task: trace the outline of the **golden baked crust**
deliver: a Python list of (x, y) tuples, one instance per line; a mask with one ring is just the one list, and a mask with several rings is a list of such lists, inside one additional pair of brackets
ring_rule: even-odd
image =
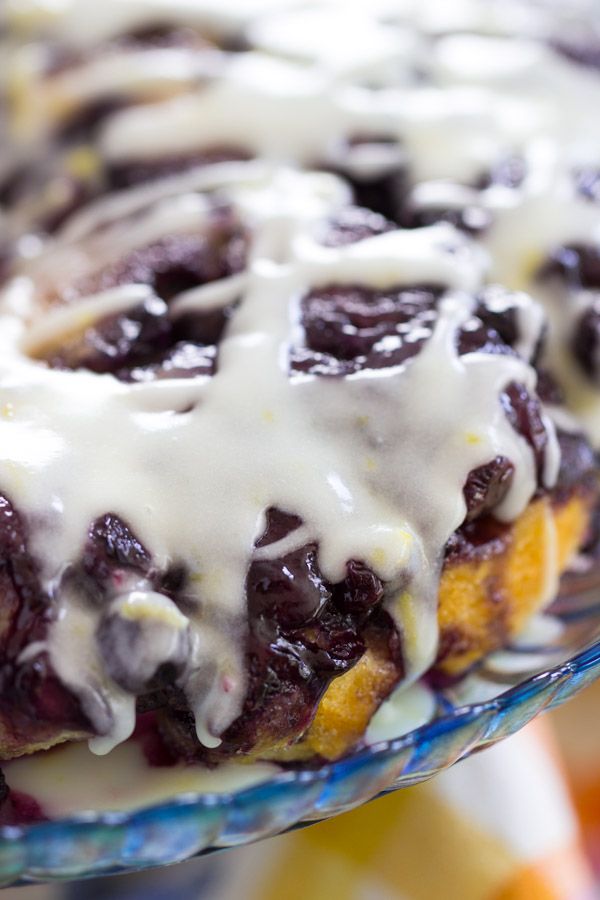
[[(564, 571), (583, 542), (589, 526), (593, 497), (588, 494), (576, 492), (566, 501), (555, 506), (547, 495), (535, 500), (482, 559), (446, 562), (441, 577), (439, 595), (440, 652), (435, 667), (436, 674), (456, 678), (489, 653), (505, 644), (521, 630), (527, 619), (552, 599), (557, 576)], [(289, 760), (314, 755), (329, 759), (338, 758), (355, 746), (363, 735), (371, 717), (396, 684), (396, 674), (385, 647), (381, 643), (371, 646), (355, 667), (332, 682), (321, 700), (312, 724), (301, 743), (273, 754), (273, 758)]]
[(548, 496), (535, 500), (511, 527), (508, 537), (499, 551), (484, 559), (464, 562), (448, 561), (441, 576), (439, 596), (440, 653), (436, 665), (436, 671), (449, 676), (458, 676), (485, 655), (505, 644), (521, 630), (528, 618), (552, 599), (556, 589), (556, 580), (583, 542), (589, 523), (591, 500), (575, 493), (569, 500), (555, 507)]

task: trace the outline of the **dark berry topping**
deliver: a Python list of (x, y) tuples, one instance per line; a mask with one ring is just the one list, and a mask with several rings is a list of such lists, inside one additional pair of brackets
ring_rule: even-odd
[(97, 196), (101, 188), (99, 180), (91, 175), (86, 179), (81, 179), (65, 172), (64, 167), (68, 164), (62, 156), (51, 156), (47, 160), (24, 163), (13, 170), (0, 184), (0, 206), (6, 207), (9, 213), (13, 208), (23, 204), (26, 210), (28, 204), (33, 204), (34, 208), (38, 206), (40, 194), (43, 200), (42, 209), (30, 223), (33, 230), (47, 234), (53, 234), (59, 230), (68, 218)]
[(514, 472), (514, 466), (506, 457), (499, 456), (487, 463), (470, 472), (463, 490), (467, 511), (466, 521), (471, 521), (500, 504), (509, 490)]
[[(339, 376), (364, 369), (375, 369), (400, 365), (416, 355), (430, 336), (437, 320), (439, 300), (445, 291), (434, 285), (395, 287), (385, 290), (345, 285), (332, 285), (312, 290), (302, 299), (301, 320), (307, 342), (304, 347), (295, 347), (292, 353), (292, 370), (312, 374)], [(511, 354), (519, 338), (517, 303), (511, 303), (511, 294), (495, 286), (482, 291), (471, 316), (457, 333), (457, 348), (460, 355), (476, 352)]]
[[(405, 155), (401, 146), (395, 137), (383, 135), (359, 136), (352, 137), (338, 152), (336, 162), (326, 168), (343, 177), (352, 187), (356, 204), (369, 209), (393, 221), (397, 221), (404, 199), (409, 187)], [(363, 165), (368, 158), (369, 164)]]
[(482, 234), (491, 226), (492, 216), (490, 212), (482, 206), (475, 204), (470, 204), (461, 207), (427, 206), (418, 207), (409, 201), (405, 206), (400, 220), (402, 225), (407, 228), (425, 227), (441, 222), (448, 222), (460, 230), (468, 234), (475, 235)]
[[(43, 735), (46, 730), (52, 735), (55, 729), (60, 733), (64, 730), (70, 730), (88, 732), (92, 731), (89, 722), (82, 709), (78, 698), (69, 692), (56, 676), (48, 659), (44, 653), (29, 662), (19, 665), (14, 673), (12, 685), (13, 695), (8, 703), (8, 718), (17, 733), (21, 734), (25, 741), (36, 739), (39, 733)], [(4, 694), (8, 687), (4, 682), (0, 693)]]
[(17, 164), (17, 165), (9, 170), (8, 174), (0, 181), (0, 206), (9, 207), (17, 203), (23, 197), (27, 190), (31, 177), (31, 167), (28, 163)]
[(536, 392), (541, 401), (545, 404), (552, 405), (562, 405), (565, 401), (564, 392), (554, 376), (547, 369), (538, 367), (537, 370), (538, 378), (536, 388)]
[(152, 359), (148, 360), (143, 364), (127, 370), (122, 369), (115, 373), (118, 378), (125, 381), (146, 381), (155, 379), (178, 378), (188, 378), (213, 375), (216, 371), (217, 355), (217, 347), (213, 345), (205, 346), (184, 341), (180, 341), (162, 353), (156, 353)]
[(98, 132), (103, 123), (112, 115), (128, 106), (129, 102), (125, 95), (117, 95), (113, 96), (105, 96), (88, 102), (78, 108), (60, 126), (55, 136), (57, 143), (62, 145), (85, 144), (93, 143)]
[(252, 595), (251, 611), (253, 616), (278, 622), (281, 629), (291, 631), (314, 621), (331, 598), (331, 592), (323, 581), (318, 568), (316, 551), (315, 547), (306, 547), (281, 559), (260, 561), (253, 564), (249, 584)]
[(580, 39), (572, 38), (558, 38), (551, 41), (550, 44), (555, 51), (570, 61), (592, 69), (600, 69), (600, 39), (588, 39), (582, 36)]
[(474, 314), (463, 325), (457, 335), (458, 350), (460, 355), (477, 352), (481, 352), (493, 354), (512, 354), (512, 348), (501, 340), (496, 330), (480, 319), (478, 315)]
[(497, 285), (493, 285), (485, 288), (479, 296), (476, 308), (476, 315), (488, 328), (493, 330), (508, 347), (514, 348), (520, 338), (519, 327), (519, 308), (516, 296), (509, 291)]
[(256, 541), (256, 548), (259, 549), (282, 539), (301, 526), (302, 520), (296, 515), (277, 509), (269, 508), (266, 512), (266, 523), (264, 532), (260, 538)]
[(548, 436), (542, 417), (542, 409), (539, 399), (529, 393), (523, 384), (511, 383), (501, 395), (501, 401), (509, 420), (516, 431), (523, 436), (532, 448), (536, 462), (538, 477), (540, 484), (543, 480), (543, 472)]
[(553, 494), (553, 498), (556, 502), (571, 495), (574, 490), (590, 490), (594, 492), (597, 488), (598, 457), (582, 432), (568, 432), (557, 428), (557, 436), (561, 452), (560, 465), (556, 488)]
[[(361, 562), (349, 561), (344, 581), (334, 584), (326, 581), (319, 568), (316, 545), (309, 544), (278, 559), (258, 559), (251, 564), (246, 584), (249, 621), (247, 652), (248, 689), (242, 713), (223, 736), (223, 745), (212, 755), (198, 746), (189, 714), (176, 714), (171, 722), (169, 736), (185, 756), (217, 757), (286, 739), (292, 743), (310, 724), (320, 698), (333, 677), (342, 674), (358, 661), (365, 649), (366, 634), (374, 630), (384, 635), (401, 678), (402, 663), (398, 637), (392, 622), (381, 609), (384, 592), (381, 580)], [(256, 548), (263, 548), (287, 535), (301, 524), (298, 517), (272, 509), (267, 512), (267, 527)]]
[(592, 379), (596, 381), (600, 380), (600, 295), (598, 295), (578, 319), (572, 338), (572, 345), (574, 354), (584, 372)]
[(102, 586), (110, 584), (113, 589), (118, 589), (127, 571), (145, 575), (149, 574), (151, 563), (150, 555), (124, 522), (117, 516), (109, 513), (96, 520), (90, 527), (87, 541), (84, 550), (82, 561), (84, 571)]
[(362, 207), (348, 206), (342, 209), (328, 222), (321, 242), (328, 247), (337, 247), (352, 244), (368, 238), (382, 234), (395, 229), (396, 225), (380, 214)]
[[(477, 196), (471, 202), (456, 206), (447, 206), (442, 203), (436, 204), (419, 205), (409, 196), (406, 200), (399, 216), (399, 222), (404, 227), (411, 228), (428, 226), (440, 222), (447, 222), (467, 234), (477, 236), (486, 232), (492, 224), (493, 216), (490, 210), (485, 207), (483, 200), (479, 203)], [(516, 190), (523, 183), (527, 171), (525, 160), (517, 156), (512, 156), (501, 160), (472, 185), (475, 191), (484, 191), (496, 185)]]
[(0, 646), (2, 655), (9, 660), (14, 660), (26, 644), (43, 636), (49, 616), (48, 597), (41, 592), (37, 563), (29, 552), (27, 527), (22, 517), (6, 497), (0, 495), (0, 593), (2, 597), (3, 614), (0, 623), (1, 642)]
[(593, 202), (600, 202), (600, 168), (594, 167), (582, 167), (575, 170), (574, 175), (576, 188), (578, 193), (585, 198)]
[(170, 317), (167, 306), (160, 298), (150, 297), (143, 303), (124, 313), (102, 319), (78, 336), (45, 354), (38, 354), (50, 367), (62, 369), (86, 369), (99, 373), (110, 373), (122, 381), (144, 381), (169, 378), (186, 378), (215, 374), (217, 362), (217, 347), (227, 323), (232, 307), (189, 315), (174, 319)]
[(441, 293), (440, 288), (429, 286), (381, 290), (343, 285), (332, 285), (325, 288), (314, 289), (303, 298), (301, 322), (306, 335), (306, 347), (292, 352), (292, 370), (315, 374), (344, 374), (366, 368), (380, 368), (399, 365), (416, 354), (430, 335), (437, 317), (436, 302)]
[(115, 162), (108, 167), (107, 174), (108, 185), (111, 190), (122, 189), (163, 178), (179, 174), (195, 168), (223, 162), (240, 161), (247, 161), (252, 159), (252, 154), (242, 148), (226, 146), (217, 146), (189, 154), (164, 156), (154, 160), (137, 160), (125, 162)]
[(539, 275), (541, 279), (556, 277), (562, 278), (571, 289), (576, 290), (582, 288), (591, 289), (600, 287), (600, 246), (589, 244), (573, 244), (559, 247), (555, 249), (540, 270)]
[(83, 368), (99, 373), (110, 373), (124, 381), (142, 381), (157, 378), (189, 377), (215, 374), (217, 362), (217, 347), (235, 305), (178, 315), (171, 313), (166, 303), (175, 296), (187, 290), (239, 272), (245, 265), (247, 237), (228, 210), (217, 210), (205, 233), (171, 236), (127, 255), (118, 263), (80, 281), (71, 291), (69, 298), (74, 303), (79, 297), (128, 283), (148, 284), (158, 294), (124, 312), (104, 317), (56, 346), (40, 348), (34, 355), (54, 368), (75, 369)]
[(138, 713), (133, 737), (141, 747), (148, 764), (154, 767), (173, 766), (177, 761), (176, 756), (162, 738), (156, 719), (156, 715), (153, 711), (152, 712)]
[(246, 262), (247, 236), (228, 209), (215, 210), (208, 228), (203, 231), (190, 234), (172, 234), (151, 245), (132, 251), (116, 263), (77, 283), (69, 294), (69, 299), (92, 294), (120, 285), (133, 283), (150, 285), (161, 298), (168, 300), (177, 294), (187, 290), (242, 271)]
[(49, 821), (47, 817), (39, 803), (29, 794), (13, 790), (8, 790), (4, 783), (0, 805), (0, 826), (23, 826), (39, 822)]
[(591, 295), (589, 304), (579, 316), (575, 324), (571, 337), (572, 351), (582, 370), (590, 378), (597, 381), (600, 377), (600, 360), (599, 356), (600, 328), (600, 286), (600, 246), (589, 244), (574, 244), (556, 248), (537, 274), (540, 279), (559, 279), (564, 282), (569, 290), (575, 292), (585, 290), (597, 292)]
[(3, 735), (3, 745), (9, 748), (47, 740), (56, 730), (89, 731), (89, 724), (76, 698), (58, 681), (44, 652), (24, 660), (20, 659), (23, 649), (33, 643), (44, 639), (54, 612), (51, 599), (41, 586), (37, 564), (28, 547), (28, 530), (25, 521), (6, 498), (0, 496), (0, 591), (2, 598), (2, 615), (0, 619), (0, 729)]
[(509, 156), (500, 161), (479, 179), (476, 185), (479, 190), (484, 190), (495, 185), (499, 185), (513, 189), (520, 187), (524, 180), (527, 173), (527, 166), (525, 161), (522, 157), (516, 156)]
[[(489, 514), (485, 514), (480, 517), (464, 523), (449, 539), (445, 548), (445, 560), (452, 563), (462, 563), (491, 557), (501, 552), (511, 537), (511, 524), (501, 522)], [(438, 658), (444, 658), (441, 650)]]
[[(382, 605), (383, 586), (380, 580), (362, 564), (352, 561), (348, 564), (346, 578), (338, 584), (326, 583), (318, 566), (316, 546), (308, 545), (276, 561), (265, 560), (255, 561), (251, 566), (247, 581), (250, 633), (248, 649), (249, 687), (242, 715), (225, 734), (225, 742), (233, 747), (244, 741), (256, 742), (268, 736), (275, 740), (279, 734), (286, 734), (290, 740), (309, 725), (319, 699), (333, 677), (341, 674), (358, 661), (365, 649), (364, 631)], [(402, 664), (398, 659), (399, 678)], [(394, 629), (389, 622), (388, 634)]]
[(163, 23), (157, 22), (156, 23), (138, 28), (116, 38), (111, 41), (111, 46), (117, 48), (152, 49), (178, 47), (185, 47), (201, 49), (211, 46), (207, 39), (192, 27), (174, 26), (167, 22)]
[(50, 367), (72, 369), (85, 368), (98, 373), (114, 372), (122, 368), (132, 368), (157, 355), (168, 343), (171, 331), (165, 302), (156, 297), (150, 297), (142, 303), (121, 314), (108, 317), (87, 328), (84, 332), (45, 357)]

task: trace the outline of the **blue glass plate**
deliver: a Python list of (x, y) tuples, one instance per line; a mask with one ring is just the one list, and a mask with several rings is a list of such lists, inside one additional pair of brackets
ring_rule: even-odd
[(472, 753), (515, 732), (541, 712), (562, 703), (600, 676), (600, 589), (579, 579), (555, 604), (537, 632), (521, 638), (519, 645), (492, 656), (481, 670), (464, 680), (459, 686), (437, 694), (437, 715), (426, 725), (399, 738), (375, 744), (351, 756), (317, 770), (284, 772), (257, 786), (226, 794), (186, 794), (156, 806), (125, 813), (86, 813), (59, 821), (0, 829), (0, 884), (59, 879), (75, 879), (114, 872), (124, 872), (181, 861), (197, 854), (243, 844), (280, 833), (300, 823), (318, 821), (364, 803), (379, 794), (423, 781)]

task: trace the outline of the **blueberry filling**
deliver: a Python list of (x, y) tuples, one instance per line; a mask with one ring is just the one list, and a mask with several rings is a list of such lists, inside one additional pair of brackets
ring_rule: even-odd
[(586, 375), (596, 381), (600, 380), (600, 295), (598, 295), (580, 317), (576, 325), (572, 340), (572, 345), (575, 356)]
[(246, 261), (247, 237), (228, 210), (216, 210), (207, 229), (199, 233), (172, 236), (129, 253), (117, 263), (79, 281), (69, 292), (69, 300), (127, 283), (148, 284), (157, 294), (125, 312), (101, 318), (82, 332), (56, 346), (41, 349), (36, 355), (53, 368), (72, 369), (84, 368), (99, 373), (110, 373), (125, 381), (140, 381), (156, 378), (188, 377), (215, 374), (217, 362), (217, 347), (234, 307), (231, 303), (223, 308), (172, 316), (168, 303), (175, 296), (188, 290), (235, 274), (243, 269)]
[(0, 791), (0, 826), (21, 826), (49, 820), (40, 805), (33, 797), (25, 793), (9, 789), (3, 781)]
[(600, 289), (600, 247), (590, 244), (568, 244), (557, 248), (552, 252), (538, 273), (539, 279), (561, 278), (571, 290), (585, 289)]
[(193, 168), (226, 162), (241, 162), (250, 160), (253, 156), (250, 152), (242, 148), (224, 145), (211, 147), (194, 153), (163, 156), (154, 160), (134, 160), (126, 162), (115, 162), (108, 165), (106, 174), (108, 190), (119, 190), (186, 172)]
[[(223, 756), (268, 747), (284, 738), (291, 743), (308, 727), (321, 697), (332, 679), (350, 669), (361, 657), (371, 633), (381, 634), (387, 644), (390, 657), (397, 667), (398, 681), (402, 676), (402, 662), (399, 637), (392, 622), (382, 608), (384, 586), (374, 573), (358, 561), (349, 561), (344, 581), (334, 584), (325, 581), (318, 565), (316, 544), (309, 544), (279, 559), (253, 561), (246, 582), (249, 623), (246, 662), (248, 677), (247, 693), (241, 715), (224, 734), (219, 751), (207, 751), (198, 744), (191, 716), (183, 710), (172, 714), (163, 723), (167, 735), (184, 757), (215, 760)], [(299, 522), (296, 518), (272, 508), (268, 513), (267, 529), (257, 546), (263, 547), (283, 536)]]
[(579, 194), (585, 198), (593, 202), (600, 202), (600, 169), (593, 167), (581, 167), (573, 171), (576, 189)]
[(5, 497), (0, 496), (0, 589), (3, 599), (3, 614), (0, 626), (0, 716), (10, 747), (11, 741), (31, 743), (42, 741), (57, 728), (78, 731), (89, 730), (89, 723), (78, 702), (58, 681), (45, 653), (20, 661), (20, 656), (24, 648), (44, 638), (54, 613), (51, 598), (41, 589), (38, 567), (28, 548), (28, 531), (25, 521)]
[(484, 190), (497, 185), (513, 189), (519, 188), (522, 184), (527, 174), (527, 165), (525, 160), (519, 156), (509, 156), (502, 159), (498, 162), (476, 182), (476, 187), (480, 190)]
[(122, 520), (118, 516), (109, 513), (94, 521), (90, 527), (81, 562), (82, 571), (95, 582), (101, 591), (113, 591), (118, 590), (126, 573), (149, 577), (151, 568), (151, 558), (148, 552)]
[[(312, 374), (345, 374), (367, 368), (383, 368), (401, 364), (415, 356), (430, 336), (437, 320), (437, 308), (445, 290), (435, 285), (397, 286), (384, 290), (348, 285), (331, 285), (309, 291), (301, 301), (301, 322), (305, 337), (305, 346), (293, 348), (291, 355), (291, 370)], [(494, 353), (512, 353), (519, 336), (517, 322), (516, 306), (510, 304), (510, 293), (502, 293), (507, 298), (501, 307), (494, 303), (494, 288), (482, 292), (475, 305), (473, 314), (458, 332), (457, 345), (460, 355), (480, 351)], [(334, 225), (333, 234), (336, 240), (339, 233)]]
[(89, 295), (121, 285), (133, 283), (150, 285), (161, 298), (167, 301), (181, 292), (241, 272), (246, 264), (247, 238), (245, 231), (227, 209), (215, 211), (207, 228), (194, 233), (169, 235), (156, 242), (130, 252), (113, 265), (105, 267), (98, 272), (77, 282), (68, 294), (68, 299)]
[(217, 366), (217, 348), (232, 310), (231, 306), (211, 312), (192, 314), (175, 319), (170, 318), (167, 305), (160, 298), (152, 297), (125, 313), (105, 318), (87, 329), (82, 335), (57, 349), (44, 355), (43, 359), (51, 368), (68, 369), (85, 369), (102, 374), (109, 373), (123, 381), (143, 381), (155, 379), (189, 377), (214, 374)]
[(314, 374), (345, 374), (367, 368), (384, 368), (400, 364), (415, 356), (431, 334), (437, 317), (436, 303), (443, 290), (434, 286), (396, 287), (385, 291), (344, 285), (331, 285), (324, 288), (313, 289), (304, 296), (301, 306), (301, 323), (304, 330), (306, 346), (292, 349), (291, 360), (292, 371)]
[[(436, 204), (418, 205), (409, 194), (395, 217), (402, 226), (408, 228), (426, 227), (441, 222), (447, 222), (466, 234), (476, 237), (485, 234), (493, 223), (493, 213), (476, 199), (463, 205), (447, 206), (442, 203)], [(472, 184), (472, 188), (480, 193), (494, 186), (500, 186), (514, 190), (519, 188), (525, 179), (527, 172), (526, 162), (520, 156), (510, 156), (502, 159)]]
[[(393, 221), (397, 221), (404, 199), (409, 188), (408, 174), (404, 151), (395, 137), (383, 135), (356, 135), (348, 139), (336, 155), (336, 161), (325, 166), (326, 169), (343, 177), (351, 185), (356, 204), (381, 215)], [(360, 164), (368, 161), (370, 155), (371, 161), (369, 165)]]
[(500, 399), (506, 415), (516, 431), (523, 436), (529, 444), (533, 451), (536, 464), (539, 483), (543, 483), (543, 473), (548, 436), (542, 417), (542, 408), (540, 402), (536, 397), (531, 395), (523, 385), (513, 382), (505, 388), (501, 395)]
[(425, 227), (441, 222), (447, 222), (465, 233), (476, 236), (485, 232), (490, 226), (492, 222), (492, 214), (482, 206), (471, 204), (462, 207), (448, 208), (441, 206), (425, 206), (421, 207), (413, 205), (408, 201), (405, 205), (400, 220), (403, 227), (410, 228)]
[(93, 144), (104, 122), (111, 116), (129, 106), (130, 102), (126, 96), (118, 95), (105, 96), (89, 101), (74, 112), (58, 127), (54, 136), (57, 145), (68, 146), (79, 144)]
[(466, 521), (470, 522), (478, 518), (498, 505), (504, 498), (509, 490), (514, 472), (514, 466), (506, 457), (498, 456), (492, 460), (469, 473), (463, 491), (467, 509)]
[(591, 379), (597, 382), (600, 378), (600, 247), (589, 244), (573, 244), (558, 247), (541, 268), (538, 277), (543, 280), (557, 279), (564, 283), (569, 291), (576, 292), (583, 290), (590, 291), (590, 303), (578, 317), (571, 336), (571, 345), (574, 356), (584, 373)]
[(550, 42), (551, 47), (559, 54), (570, 61), (585, 67), (593, 69), (600, 69), (600, 40), (590, 40), (583, 37), (579, 39), (571, 38), (565, 38), (555, 39)]
[(396, 229), (395, 224), (381, 214), (360, 206), (346, 206), (337, 212), (321, 229), (323, 233), (318, 236), (324, 246), (335, 248), (352, 244)]

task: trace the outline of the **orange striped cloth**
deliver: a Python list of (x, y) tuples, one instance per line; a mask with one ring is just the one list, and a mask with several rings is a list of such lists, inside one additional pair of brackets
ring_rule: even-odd
[[(210, 895), (210, 900), (368, 900), (590, 900), (599, 897), (565, 775), (549, 720), (544, 718), (503, 743), (464, 762), (430, 782), (391, 795), (325, 823), (236, 852), (231, 858), (231, 871), (220, 888)], [(596, 740), (595, 795), (589, 804), (579, 792), (576, 797), (588, 828), (596, 811), (595, 828), (600, 827), (600, 726)], [(569, 730), (561, 718), (559, 731)], [(569, 715), (577, 718), (576, 703)]]
[(561, 754), (567, 774), (588, 857), (595, 868), (600, 883), (600, 717), (598, 713), (600, 706), (600, 681), (586, 690), (577, 698), (554, 712), (553, 720)]

